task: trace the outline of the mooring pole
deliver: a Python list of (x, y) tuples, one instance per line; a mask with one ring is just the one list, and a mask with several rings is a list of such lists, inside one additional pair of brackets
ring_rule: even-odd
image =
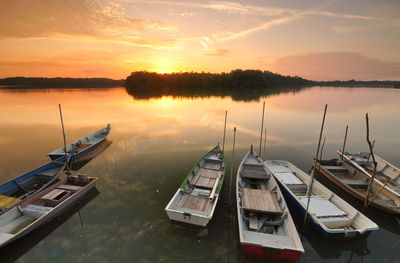
[(258, 154), (259, 152), (259, 156), (261, 156), (261, 149), (263, 134), (264, 117), (265, 105), (265, 100), (263, 103), (262, 121), (261, 126), (260, 139), (259, 150)]
[(229, 187), (229, 196), (228, 198), (230, 204), (231, 198), (232, 179), (233, 169), (234, 161), (235, 147), (236, 131), (236, 127), (234, 127), (234, 130), (233, 145), (232, 157), (231, 166), (230, 180)]
[(226, 130), (227, 116), (227, 109), (225, 112), (224, 130), (223, 139), (222, 152), (224, 153), (225, 138)]
[(266, 159), (266, 148), (267, 134), (267, 128), (265, 128), (264, 131), (264, 143), (263, 148), (264, 146), (263, 153), (263, 157), (265, 161)]
[(65, 131), (64, 129), (63, 118), (62, 113), (61, 106), (59, 103), (59, 109), (61, 121), (63, 135), (64, 145), (65, 159), (67, 171), (67, 175), (68, 174), (70, 173), (70, 169), (68, 165), (68, 159), (66, 143)]
[(345, 134), (344, 141), (341, 154), (341, 160), (343, 160), (343, 156), (345, 148), (347, 137), (348, 129), (348, 125), (346, 125), (346, 129)]
[(309, 183), (307, 190), (307, 194), (306, 194), (308, 197), (306, 209), (303, 221), (303, 232), (304, 232), (307, 220), (307, 216), (309, 207), (310, 200), (312, 192), (312, 188), (314, 180), (315, 166), (316, 166), (318, 161), (318, 157), (321, 141), (323, 131), (325, 120), (326, 113), (327, 109), (327, 103), (325, 106), (323, 118), (320, 132), (318, 145), (314, 162), (315, 163), (313, 167), (311, 173)]

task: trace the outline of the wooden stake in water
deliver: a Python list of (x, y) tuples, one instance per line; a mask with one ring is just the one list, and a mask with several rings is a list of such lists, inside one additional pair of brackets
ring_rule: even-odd
[(66, 141), (64, 126), (63, 122), (63, 118), (62, 113), (61, 106), (59, 103), (59, 109), (61, 121), (63, 136), (64, 144), (64, 148), (66, 160), (67, 160), (67, 156)]
[(224, 152), (225, 138), (226, 130), (227, 116), (227, 111), (225, 111), (225, 116), (224, 129), (223, 142), (222, 149), (223, 154)]
[(348, 129), (348, 125), (346, 125), (346, 129), (345, 134), (344, 141), (341, 154), (341, 160), (343, 160), (343, 156), (345, 149), (346, 142), (347, 138)]
[(322, 155), (324, 146), (325, 144), (326, 138), (325, 136), (321, 147), (319, 158), (319, 160), (322, 160)]
[(265, 161), (266, 159), (266, 148), (267, 134), (267, 130), (265, 127), (264, 132), (264, 143), (263, 148), (264, 146), (263, 153), (263, 157)]
[[(368, 112), (366, 115), (366, 124), (367, 134), (366, 136), (367, 142), (369, 146), (370, 151), (370, 155), (372, 158), (373, 163), (374, 167), (372, 176), (370, 179), (368, 186), (366, 195), (366, 199), (364, 200), (363, 213), (369, 204), (368, 203), (369, 198), (370, 190), (375, 178), (377, 165), (374, 155), (373, 150), (373, 146), (369, 138), (369, 123)], [(389, 181), (389, 178), (386, 183), (386, 185)], [(374, 198), (380, 193), (379, 191), (378, 193)], [(381, 190), (382, 190), (384, 186), (383, 186)]]
[[(59, 109), (61, 121), (63, 135), (64, 145), (65, 158), (65, 162), (68, 163), (68, 159), (66, 143), (66, 139), (64, 127), (63, 120), (62, 112), (60, 103), (59, 105)], [(69, 172), (69, 167), (70, 166), (66, 165), (67, 171), (67, 175)]]
[[(306, 194), (308, 197), (306, 209), (303, 221), (303, 232), (304, 232), (307, 220), (308, 211), (309, 207), (310, 200), (312, 192), (312, 185), (313, 187), (315, 169), (313, 165), (310, 177), (309, 184), (307, 190), (307, 194)], [(315, 165), (317, 165), (318, 161), (318, 157), (321, 141), (324, 125), (327, 108), (327, 103), (325, 106), (323, 118), (320, 132), (318, 145), (315, 158)]]
[(235, 146), (236, 131), (236, 127), (234, 127), (234, 131), (233, 144), (232, 159), (231, 164), (230, 183), (229, 184), (229, 192), (228, 199), (230, 203), (231, 200), (231, 194), (232, 182), (233, 166), (234, 162)]
[(258, 152), (260, 156), (261, 154), (261, 149), (263, 134), (264, 117), (265, 104), (265, 100), (263, 103), (263, 107), (262, 118), (261, 130), (260, 134), (261, 133), (260, 137), (259, 152)]

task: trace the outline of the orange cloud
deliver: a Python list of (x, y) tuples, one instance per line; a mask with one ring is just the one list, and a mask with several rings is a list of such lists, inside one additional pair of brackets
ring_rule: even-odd
[(399, 79), (400, 75), (400, 63), (389, 62), (374, 58), (370, 58), (355, 52), (333, 52), (331, 53), (313, 53), (298, 55), (293, 55), (281, 58), (274, 62), (271, 67), (275, 71), (285, 74), (299, 75), (305, 78), (316, 80), (347, 80), (351, 79), (364, 80), (376, 80)]

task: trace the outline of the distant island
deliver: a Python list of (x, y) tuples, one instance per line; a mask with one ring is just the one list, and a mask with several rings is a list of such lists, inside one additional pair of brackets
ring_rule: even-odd
[(154, 97), (159, 97), (164, 95), (171, 96), (198, 97), (221, 96), (230, 96), (235, 100), (253, 100), (263, 96), (286, 91), (299, 91), (302, 87), (311, 86), (313, 82), (297, 76), (285, 76), (267, 71), (253, 70), (242, 70), (238, 69), (230, 72), (217, 74), (213, 73), (205, 73), (187, 72), (164, 74), (160, 74), (153, 72), (139, 71), (131, 73), (125, 81), (125, 86), (129, 94), (138, 99), (144, 99)]
[(296, 76), (286, 76), (267, 71), (255, 70), (242, 70), (238, 69), (227, 73), (222, 73), (218, 74), (210, 73), (183, 72), (179, 73), (161, 74), (153, 72), (142, 71), (132, 72), (125, 81), (125, 86), (128, 93), (137, 99), (145, 99), (154, 97), (169, 96), (198, 97), (221, 96), (229, 96), (236, 100), (254, 100), (264, 96), (286, 92), (296, 92), (308, 87), (315, 86), (356, 87), (399, 87), (399, 81), (358, 81), (354, 80), (344, 81), (315, 81), (309, 80)]
[(116, 87), (120, 87), (124, 86), (124, 80), (115, 80), (107, 78), (59, 78), (61, 77), (52, 78), (26, 77), (12, 77), (8, 78), (0, 79), (0, 86), (9, 86), (13, 88), (53, 89), (62, 88), (97, 88)]

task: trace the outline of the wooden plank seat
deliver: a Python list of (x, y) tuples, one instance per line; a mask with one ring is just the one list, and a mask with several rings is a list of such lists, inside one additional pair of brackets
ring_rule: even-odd
[(240, 173), (240, 174), (242, 178), (253, 179), (259, 179), (263, 180), (268, 179), (269, 176), (265, 170), (264, 167), (252, 167), (246, 166), (248, 167), (244, 167)]
[(203, 167), (203, 168), (211, 170), (215, 170), (217, 171), (221, 170), (221, 166), (222, 164), (221, 162), (211, 161), (206, 161)]
[(180, 201), (179, 204), (180, 207), (189, 209), (193, 210), (202, 211), (208, 213), (211, 211), (212, 207), (212, 201), (211, 199), (202, 197), (190, 195), (184, 195)]
[(73, 191), (80, 191), (78, 190), (83, 189), (83, 187), (74, 185), (67, 185), (63, 184), (65, 185), (60, 185), (55, 188), (57, 189), (61, 189)]
[(190, 185), (193, 187), (198, 187), (208, 189), (212, 189), (218, 178), (221, 176), (222, 172), (220, 171), (211, 170), (202, 168), (199, 168), (192, 180), (191, 179)]
[(341, 179), (341, 182), (350, 186), (354, 188), (367, 188), (369, 183), (369, 182), (361, 180), (347, 180), (343, 179), (342, 181)]
[(282, 212), (276, 197), (275, 193), (271, 191), (261, 189), (257, 189), (243, 188), (242, 191), (242, 206), (243, 210), (247, 210), (247, 211), (259, 213), (276, 214), (281, 214)]

